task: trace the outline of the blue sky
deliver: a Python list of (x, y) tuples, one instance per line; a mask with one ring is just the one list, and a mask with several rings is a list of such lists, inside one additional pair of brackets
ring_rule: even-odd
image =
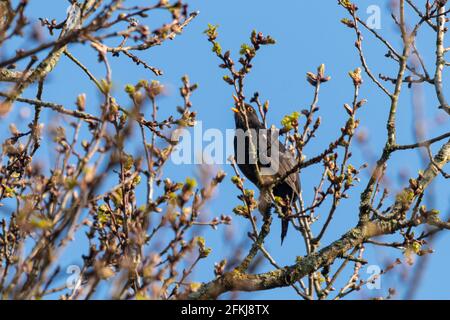
[[(185, 30), (183, 34), (172, 41), (139, 55), (144, 60), (164, 71), (164, 75), (158, 79), (168, 87), (172, 93), (160, 101), (162, 114), (169, 114), (181, 102), (177, 95), (177, 89), (184, 74), (188, 74), (193, 82), (199, 83), (199, 89), (193, 96), (194, 107), (205, 128), (218, 128), (223, 131), (233, 127), (231, 88), (222, 81), (223, 71), (218, 68), (218, 60), (202, 32), (209, 23), (219, 25), (219, 40), (224, 50), (228, 49), (237, 54), (242, 43), (247, 42), (251, 31), (255, 29), (271, 36), (277, 40), (277, 44), (261, 50), (254, 62), (254, 68), (247, 80), (246, 95), (250, 96), (257, 90), (263, 100), (270, 100), (269, 123), (279, 125), (283, 115), (309, 107), (313, 97), (312, 87), (305, 81), (305, 73), (316, 69), (323, 62), (326, 66), (326, 73), (332, 77), (331, 81), (323, 85), (319, 102), (322, 125), (317, 138), (306, 150), (307, 156), (313, 156), (325, 148), (346, 121), (346, 115), (341, 105), (351, 102), (354, 88), (347, 72), (361, 65), (354, 45), (355, 37), (354, 32), (341, 24), (340, 19), (346, 16), (346, 12), (333, 1), (308, 1), (288, 0), (281, 2), (262, 0), (246, 0), (211, 1), (189, 0), (190, 10), (199, 10), (200, 14)], [(354, 147), (352, 163), (356, 166), (379, 157), (385, 138), (385, 122), (389, 105), (387, 100), (365, 75), (360, 97), (369, 100), (360, 113), (361, 129), (368, 132), (371, 155), (364, 149)], [(50, 77), (43, 99), (73, 106), (77, 93), (86, 92), (88, 96), (88, 111), (95, 113), (96, 90), (79, 69), (66, 59), (62, 59)], [(446, 272), (450, 257), (448, 249), (449, 235), (443, 234), (433, 246), (436, 253), (432, 256), (416, 298), (449, 299), (450, 278)], [(327, 245), (356, 223), (359, 192), (367, 181), (367, 172), (358, 187), (354, 189), (350, 199), (344, 201), (322, 243)], [(276, 221), (271, 235), (265, 243), (279, 264), (292, 264), (296, 256), (304, 255), (303, 241), (291, 230), (283, 246), (279, 247), (279, 222)], [(120, 100), (127, 101), (121, 89), (126, 83), (136, 83), (141, 79), (154, 79), (154, 75), (122, 58), (111, 58), (114, 82)], [(414, 177), (422, 167), (417, 151), (393, 155), (389, 165), (392, 191), (399, 190), (406, 182), (399, 179), (399, 172), (405, 172)], [(208, 232), (206, 238), (214, 253), (201, 263), (197, 272), (196, 280), (213, 279), (213, 264), (229, 254), (222, 232)], [(375, 74), (395, 75), (396, 64), (384, 57), (385, 48), (366, 32), (364, 46), (369, 64)], [(413, 106), (409, 90), (405, 88), (400, 102), (398, 118), (398, 141), (402, 144), (413, 143), (412, 116)], [(356, 1), (360, 6), (360, 16), (367, 19), (366, 9), (370, 3), (381, 7), (381, 33), (387, 37), (396, 48), (400, 47), (398, 34), (387, 10), (388, 1)], [(440, 114), (432, 87), (423, 90), (426, 103), (424, 119), (428, 126), (427, 137), (448, 131), (449, 121), (437, 126), (434, 121)], [(224, 183), (208, 209), (211, 215), (229, 214), (238, 201), (234, 198), (239, 192), (229, 183)], [(47, 0), (44, 7), (41, 1), (31, 1), (30, 14), (35, 18), (42, 17), (64, 19), (68, 1)], [(401, 280), (401, 270), (410, 270), (404, 264), (391, 276), (382, 279), (382, 289), (378, 291), (362, 290), (351, 298), (379, 295), (386, 296), (390, 285), (399, 289), (398, 299), (402, 297), (405, 285)], [(101, 79), (105, 71), (96, 62), (95, 52), (87, 45), (70, 47), (71, 52), (87, 65)], [(433, 34), (424, 26), (419, 35), (418, 47), (430, 67), (433, 71)], [(437, 196), (436, 208), (448, 214), (450, 190), (447, 183), (440, 178), (433, 186)], [(402, 257), (402, 253), (388, 249), (367, 250), (367, 260), (383, 267), (386, 260)], [(244, 298), (266, 298), (279, 299), (296, 297), (292, 289), (286, 288), (266, 292), (243, 294)], [(170, 165), (165, 173), (179, 181), (198, 172), (195, 165)], [(301, 176), (306, 195), (311, 195), (312, 186), (317, 183), (317, 172), (309, 169)], [(236, 216), (235, 238), (245, 237), (248, 227)], [(149, 26), (156, 27), (162, 16), (158, 16)], [(230, 166), (221, 166), (229, 175), (233, 174)], [(71, 264), (70, 255), (64, 255), (64, 263)], [(258, 271), (270, 270), (270, 266), (263, 265)], [(138, 5), (146, 1), (127, 1)], [(9, 48), (4, 48), (2, 54), (8, 55)], [(48, 110), (45, 116), (51, 121), (51, 114)], [(12, 114), (9, 118), (12, 122), (18, 114)], [(0, 124), (3, 129), (7, 122), (2, 120)], [(34, 89), (24, 94), (32, 96)], [(76, 252), (76, 246), (69, 251)], [(83, 234), (77, 240), (82, 241)]]

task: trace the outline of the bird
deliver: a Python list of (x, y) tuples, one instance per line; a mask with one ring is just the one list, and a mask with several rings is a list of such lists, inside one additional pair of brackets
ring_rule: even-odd
[[(260, 202), (263, 201), (270, 204), (266, 207), (259, 205), (260, 210), (263, 215), (270, 212), (271, 204), (271, 200), (267, 199), (269, 195), (263, 192), (264, 186), (270, 185), (277, 177), (285, 177), (288, 172), (296, 165), (296, 161), (292, 154), (286, 150), (285, 146), (276, 139), (273, 139), (273, 129), (267, 129), (259, 119), (255, 109), (250, 104), (243, 104), (243, 107), (233, 107), (236, 132), (234, 138), (234, 147), (235, 161), (239, 169), (245, 177), (258, 187), (260, 191)], [(282, 181), (274, 186), (272, 190), (274, 197), (281, 197), (284, 201), (289, 200), (290, 203), (294, 203), (299, 197), (300, 191), (300, 180), (297, 172), (293, 172)], [(281, 224), (281, 246), (287, 234), (289, 223), (289, 219), (282, 219)], [(275, 168), (277, 171), (272, 174), (262, 175), (261, 171), (268, 167)], [(246, 135), (243, 140), (238, 134), (246, 133), (250, 128), (250, 135)], [(289, 206), (282, 206), (282, 212), (285, 217)], [(250, 137), (254, 141), (253, 145), (255, 150), (251, 150)], [(268, 149), (261, 152), (261, 149), (264, 145)], [(241, 133), (237, 131), (242, 129)], [(260, 171), (258, 174), (258, 167)]]

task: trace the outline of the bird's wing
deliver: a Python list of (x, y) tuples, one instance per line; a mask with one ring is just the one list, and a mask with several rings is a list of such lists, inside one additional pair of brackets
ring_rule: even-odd
[[(288, 172), (294, 167), (296, 166), (296, 161), (294, 157), (288, 152), (283, 144), (278, 140), (278, 136), (274, 134), (273, 130), (263, 130), (262, 135), (261, 133), (259, 139), (260, 146), (267, 145), (267, 152), (260, 152), (259, 156), (260, 160), (263, 164), (270, 162), (271, 167), (276, 169), (279, 176), (284, 176)], [(294, 172), (285, 179), (285, 183), (292, 189), (297, 196), (299, 195), (300, 191), (300, 186), (298, 174), (297, 172)], [(271, 135), (271, 139), (267, 139), (268, 133)]]
[[(279, 175), (282, 176), (291, 170), (293, 170), (291, 169), (297, 165), (296, 161), (292, 155), (287, 151), (286, 151), (284, 147), (280, 142), (280, 166)], [(285, 181), (294, 192), (297, 196), (299, 196), (300, 190), (300, 185), (298, 173), (297, 171), (288, 176), (285, 180)]]

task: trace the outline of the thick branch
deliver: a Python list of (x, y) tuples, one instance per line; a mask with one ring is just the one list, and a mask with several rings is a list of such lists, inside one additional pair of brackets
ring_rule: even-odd
[(288, 286), (293, 284), (302, 278), (325, 266), (331, 265), (337, 257), (344, 255), (347, 251), (364, 242), (365, 239), (384, 234), (391, 234), (408, 225), (394, 220), (389, 222), (385, 221), (369, 222), (365, 226), (355, 228), (346, 233), (338, 240), (316, 253), (311, 254), (301, 260), (296, 264), (280, 269), (260, 274), (242, 274), (238, 272), (231, 272), (226, 274), (222, 277), (203, 285), (200, 289), (189, 297), (191, 299), (214, 299), (226, 292), (231, 291), (259, 291)]
[[(231, 291), (256, 291), (288, 286), (293, 284), (304, 277), (324, 267), (332, 264), (336, 258), (343, 256), (348, 251), (367, 240), (373, 237), (394, 233), (402, 228), (415, 226), (425, 223), (429, 223), (442, 228), (450, 227), (448, 223), (443, 222), (439, 220), (427, 220), (401, 221), (394, 218), (386, 221), (382, 220), (369, 221), (359, 225), (349, 231), (340, 238), (318, 252), (310, 254), (293, 265), (272, 271), (260, 274), (244, 274), (236, 270), (226, 273), (221, 277), (208, 283), (202, 285), (200, 289), (189, 296), (190, 299), (214, 299), (226, 292)], [(450, 139), (440, 150), (438, 154), (434, 157), (434, 163), (430, 163), (425, 171), (418, 180), (419, 187), (424, 190), (439, 173), (439, 169), (442, 169), (450, 160)], [(406, 211), (416, 198), (412, 198), (408, 204), (399, 198), (392, 207), (395, 214), (398, 210)], [(409, 191), (408, 188), (403, 191)]]
[(445, 28), (446, 16), (442, 13), (445, 13), (445, 6), (443, 6), (438, 10), (437, 23), (437, 28), (436, 51), (436, 63), (435, 82), (434, 80), (436, 93), (440, 104), (440, 108), (442, 109), (450, 115), (450, 108), (448, 105), (443, 92), (442, 77), (443, 70), (445, 66), (445, 59), (444, 54), (445, 50), (444, 46)]
[(30, 73), (34, 71), (32, 70), (31, 70), (24, 75), (23, 72), (17, 71), (13, 71), (6, 68), (1, 68), (0, 71), (0, 82), (16, 82), (20, 81), (29, 76)]

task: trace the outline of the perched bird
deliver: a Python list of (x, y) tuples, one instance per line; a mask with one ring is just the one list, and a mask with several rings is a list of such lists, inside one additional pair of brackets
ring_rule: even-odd
[[(255, 110), (251, 105), (245, 104), (245, 116), (243, 110), (233, 108), (235, 121), (236, 131), (234, 139), (234, 146), (235, 160), (240, 170), (247, 179), (257, 186), (260, 191), (260, 202), (270, 203), (265, 207), (260, 205), (259, 207), (262, 214), (269, 213), (270, 209), (271, 200), (268, 200), (268, 194), (263, 191), (264, 187), (271, 183), (278, 177), (283, 177), (296, 165), (296, 161), (292, 155), (288, 152), (283, 144), (279, 142), (277, 137), (274, 141), (272, 130), (268, 130), (259, 119)], [(273, 187), (273, 195), (291, 203), (295, 202), (298, 198), (300, 190), (300, 184), (298, 175), (295, 171), (287, 177), (284, 181), (278, 184)], [(288, 219), (282, 219), (281, 245), (287, 233), (289, 223)], [(270, 168), (275, 168), (276, 171), (268, 174), (264, 169)], [(282, 206), (283, 214), (286, 215), (288, 206)], [(242, 133), (246, 133), (250, 128), (250, 135), (242, 135)], [(254, 143), (250, 144), (250, 136), (253, 142)], [(261, 148), (266, 148), (262, 153)], [(253, 150), (251, 150), (253, 144)]]

